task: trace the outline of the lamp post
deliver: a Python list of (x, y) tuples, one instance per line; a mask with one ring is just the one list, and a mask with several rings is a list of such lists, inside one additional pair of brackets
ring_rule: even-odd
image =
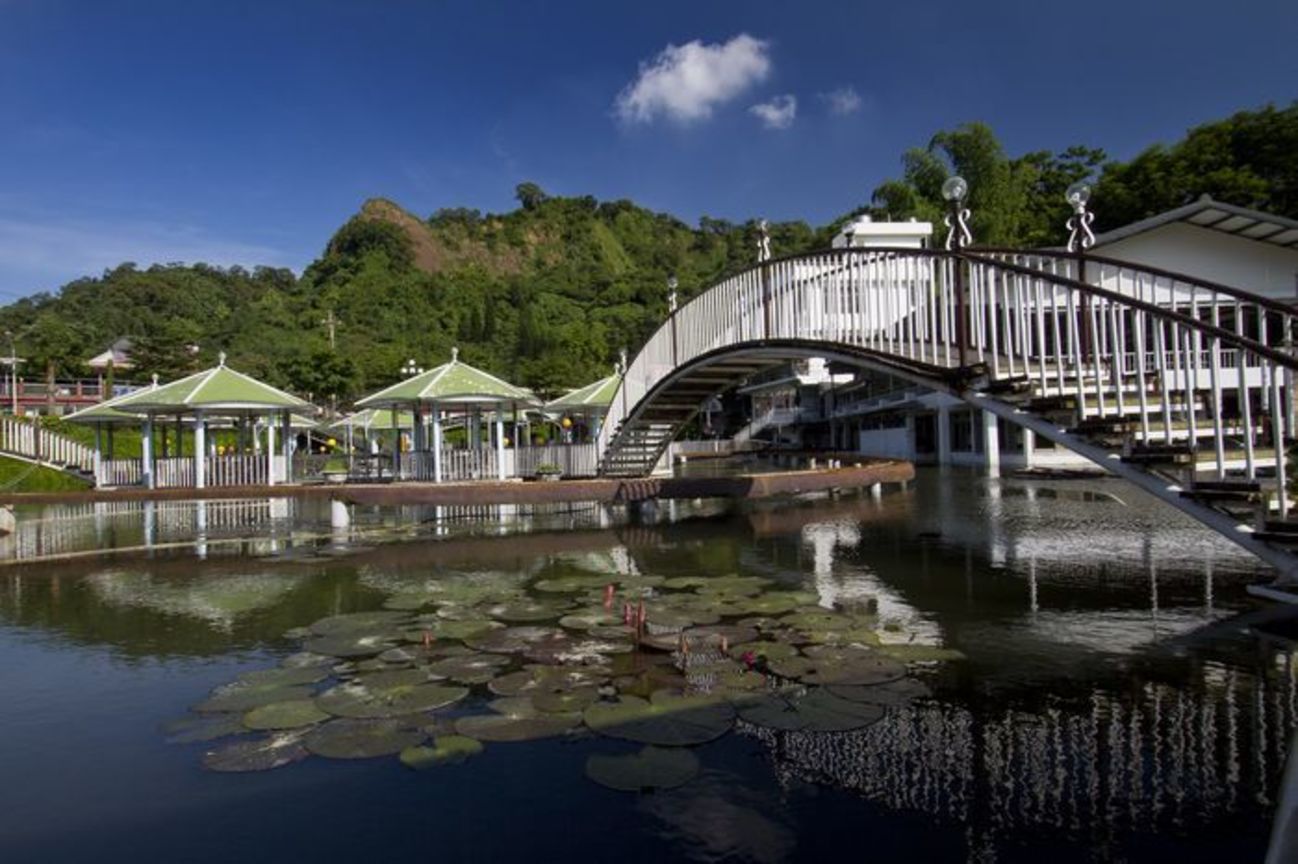
[[(1091, 227), (1095, 214), (1087, 208), (1092, 188), (1085, 180), (1079, 180), (1070, 185), (1065, 192), (1065, 198), (1073, 212), (1066, 223), (1069, 233), (1066, 250), (1077, 255), (1077, 280), (1086, 283), (1086, 252), (1094, 245), (1095, 237)], [(1092, 313), (1089, 293), (1082, 296), (1081, 355), (1084, 360), (1089, 360), (1091, 353), (1091, 321)]]
[(941, 195), (948, 204), (949, 211), (944, 220), (948, 230), (945, 243), (946, 250), (956, 253), (953, 264), (957, 312), (956, 336), (959, 365), (964, 366), (966, 359), (968, 322), (966, 306), (964, 269), (959, 254), (963, 249), (972, 244), (972, 235), (968, 226), (970, 211), (963, 204), (968, 191), (968, 184), (961, 176), (953, 175), (942, 184)]
[(7, 329), (4, 334), (8, 341), (10, 350), (9, 356), (5, 359), (11, 370), (10, 382), (11, 392), (11, 411), (14, 416), (18, 416), (18, 391), (17, 366), (21, 361), (16, 355), (16, 351), (13, 332)]
[(672, 362), (675, 367), (678, 362), (678, 347), (676, 314), (678, 307), (678, 297), (677, 290), (678, 282), (675, 275), (670, 275), (667, 281), (668, 294), (667, 300), (672, 340)]

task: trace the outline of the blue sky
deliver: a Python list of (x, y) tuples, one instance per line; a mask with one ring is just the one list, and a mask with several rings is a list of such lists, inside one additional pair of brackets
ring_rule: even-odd
[(699, 216), (801, 218), (819, 224), (866, 201), (876, 183), (899, 172), (899, 153), (941, 129), (975, 118), (991, 123), (1011, 154), (1083, 142), (1124, 158), (1157, 141), (1175, 141), (1189, 126), (1243, 109), (1298, 98), (1298, 17), (1291, 2), (1054, 2), (800, 3), (660, 0), (656, 3), (422, 0), (183, 0), (0, 0), (0, 301), (47, 289), (127, 260), (268, 264), (300, 268), (319, 254), (330, 234), (370, 196), (388, 196), (421, 216), (448, 205), (508, 210), (516, 183), (532, 180), (551, 193), (630, 199), (694, 222)]

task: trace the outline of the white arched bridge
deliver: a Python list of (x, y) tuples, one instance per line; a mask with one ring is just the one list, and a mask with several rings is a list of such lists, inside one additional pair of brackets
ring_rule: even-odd
[(1294, 309), (1243, 290), (1083, 253), (966, 249), (960, 250), (845, 248), (760, 263), (705, 290), (673, 313), (628, 366), (599, 436), (600, 472), (613, 477), (651, 473), (667, 446), (710, 398), (772, 365), (815, 355), (882, 372), (952, 395), (1075, 452), (1183, 510), (1278, 568), (1286, 581), (1298, 580), (1298, 533), (1291, 533), (1284, 444), (1293, 435)]

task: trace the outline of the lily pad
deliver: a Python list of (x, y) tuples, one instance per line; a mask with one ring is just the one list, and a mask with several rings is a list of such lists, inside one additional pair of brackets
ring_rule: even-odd
[(614, 790), (636, 792), (676, 788), (688, 782), (698, 774), (699, 762), (696, 756), (688, 749), (647, 746), (637, 753), (621, 755), (594, 754), (588, 757), (585, 768), (587, 777), (598, 784)]
[(374, 631), (391, 629), (408, 620), (409, 616), (403, 612), (389, 611), (369, 611), (331, 616), (317, 621), (310, 625), (311, 632), (319, 636), (356, 635)]
[(282, 660), (280, 665), (285, 668), (297, 668), (315, 666), (327, 666), (335, 662), (336, 658), (330, 655), (320, 654), (306, 651), (302, 651), (287, 656)]
[(496, 630), (502, 629), (506, 626), (494, 620), (479, 618), (469, 618), (461, 620), (452, 620), (441, 618), (433, 618), (426, 621), (416, 622), (416, 626), (405, 631), (406, 639), (417, 642), (422, 642), (425, 632), (434, 639), (464, 640)]
[(589, 630), (596, 627), (623, 627), (622, 615), (605, 610), (601, 607), (566, 614), (558, 620), (559, 625), (564, 628), (576, 630)]
[(535, 590), (547, 593), (575, 593), (595, 588), (602, 588), (613, 581), (606, 576), (594, 575), (571, 575), (540, 580), (532, 586)]
[(583, 711), (583, 719), (592, 730), (611, 737), (664, 746), (686, 746), (705, 743), (720, 737), (731, 728), (735, 715), (734, 708), (726, 702), (707, 698), (676, 696), (660, 690), (647, 701), (635, 696), (623, 695), (615, 702), (596, 702)]
[(872, 650), (854, 647), (814, 646), (804, 651), (813, 668), (799, 676), (803, 682), (820, 685), (847, 685), (864, 686), (881, 684), (900, 679), (905, 675), (905, 666), (899, 661)]
[(205, 754), (201, 763), (209, 770), (220, 772), (253, 772), (270, 770), (283, 767), (306, 758), (308, 752), (302, 745), (299, 734), (284, 733), (255, 740), (234, 742)]
[(460, 700), (468, 694), (467, 688), (435, 683), (431, 681), (428, 673), (420, 670), (374, 673), (334, 687), (316, 698), (316, 705), (322, 710), (339, 717), (358, 718), (384, 718), (435, 710)]
[(396, 646), (403, 639), (399, 631), (383, 630), (379, 632), (356, 633), (321, 636), (311, 639), (303, 644), (303, 648), (308, 651), (344, 659), (368, 657), (374, 656)]
[(591, 686), (568, 689), (542, 689), (532, 693), (531, 700), (537, 710), (544, 713), (579, 713), (598, 698), (598, 688)]
[(549, 603), (522, 599), (514, 601), (489, 605), (479, 608), (481, 612), (506, 623), (520, 623), (550, 620), (560, 618), (569, 604)]
[(220, 712), (245, 712), (258, 707), (276, 702), (304, 699), (308, 699), (314, 694), (309, 686), (293, 686), (245, 684), (236, 682), (218, 688), (205, 700), (195, 705), (193, 710), (201, 713)]
[(463, 717), (456, 720), (455, 727), (458, 734), (484, 741), (511, 742), (537, 740), (561, 736), (575, 729), (581, 723), (581, 715), (574, 713), (543, 713), (538, 711), (527, 698), (516, 697), (494, 700), (489, 706), (493, 713)]
[(879, 651), (901, 662), (932, 662), (961, 660), (965, 659), (965, 655), (957, 650), (925, 645), (901, 644), (884, 644), (879, 647)]
[(915, 699), (931, 696), (931, 690), (926, 684), (913, 678), (903, 678), (890, 682), (872, 686), (832, 685), (825, 688), (835, 695), (850, 701), (870, 703), (889, 707), (903, 705)]
[(569, 638), (565, 632), (559, 628), (530, 626), (522, 626), (495, 630), (477, 635), (466, 639), (466, 644), (475, 650), (502, 654), (519, 653), (548, 640), (558, 639), (563, 640)]
[(480, 653), (445, 658), (434, 663), (427, 667), (429, 673), (464, 684), (481, 684), (490, 681), (498, 674), (500, 667), (507, 665), (510, 660), (505, 656)]
[(240, 717), (232, 712), (218, 714), (192, 714), (166, 724), (161, 728), (170, 743), (190, 743), (205, 742), (246, 732)]
[(264, 687), (275, 687), (314, 684), (330, 676), (329, 670), (318, 665), (293, 668), (275, 668), (250, 671), (239, 676), (236, 680), (235, 684)]
[(293, 729), (311, 726), (329, 719), (331, 715), (319, 709), (312, 699), (305, 699), (273, 703), (253, 709), (244, 715), (242, 722), (248, 729), (256, 731)]
[(320, 756), (339, 759), (360, 759), (396, 754), (407, 748), (421, 744), (425, 738), (424, 733), (401, 722), (389, 719), (339, 719), (320, 725), (307, 734), (303, 742), (307, 750)]
[(822, 688), (818, 688), (804, 694), (773, 694), (750, 697), (736, 703), (740, 719), (754, 725), (785, 731), (842, 732), (862, 728), (878, 721), (884, 714), (884, 709), (878, 705), (848, 701), (839, 697)]
[(432, 746), (420, 746), (404, 748), (399, 756), (401, 762), (409, 767), (420, 770), (436, 766), (461, 762), (484, 751), (483, 745), (477, 740), (463, 736), (451, 734), (435, 737)]

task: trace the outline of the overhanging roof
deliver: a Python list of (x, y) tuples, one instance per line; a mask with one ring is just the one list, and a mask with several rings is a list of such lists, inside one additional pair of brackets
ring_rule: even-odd
[(167, 384), (132, 393), (113, 406), (127, 413), (187, 415), (201, 413), (216, 416), (240, 416), (285, 411), (310, 411), (313, 407), (304, 400), (229, 368), (222, 364)]
[(607, 377), (572, 391), (544, 405), (546, 411), (584, 410), (596, 409), (606, 410), (611, 403), (622, 379), (620, 374), (616, 373)]
[(1194, 202), (1095, 236), (1096, 248), (1176, 222), (1181, 222), (1251, 240), (1286, 248), (1298, 250), (1298, 221), (1280, 216), (1216, 201), (1205, 194)]
[(450, 362), (397, 383), (355, 402), (358, 408), (399, 406), (436, 402), (442, 404), (473, 405), (498, 405), (512, 403), (535, 406), (539, 402), (532, 393), (468, 364), (458, 361), (457, 352), (453, 350)]

